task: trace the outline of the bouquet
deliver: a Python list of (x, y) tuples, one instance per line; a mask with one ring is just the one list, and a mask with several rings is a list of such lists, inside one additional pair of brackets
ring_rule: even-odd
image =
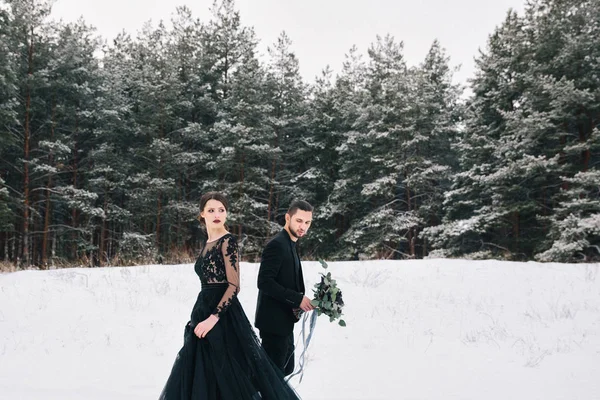
[[(342, 296), (342, 292), (337, 286), (336, 280), (331, 278), (331, 274), (329, 271), (327, 275), (321, 274), (321, 281), (315, 285), (313, 290), (314, 294), (313, 300), (311, 300), (311, 304), (316, 308), (317, 316), (324, 314), (329, 316), (330, 322), (339, 319), (338, 324), (341, 326), (346, 326), (345, 321), (339, 317), (341, 317), (344, 304)], [(299, 308), (292, 309), (297, 322), (299, 321), (304, 311)], [(323, 260), (318, 260), (324, 269), (328, 268), (327, 263)]]
[[(318, 315), (324, 314), (328, 316), (331, 323), (339, 318), (338, 324), (341, 326), (346, 326), (345, 321), (341, 317), (344, 304), (342, 296), (342, 292), (337, 286), (336, 280), (331, 278), (331, 273), (329, 272), (325, 275), (321, 273), (321, 281), (315, 285), (313, 290), (314, 294), (314, 299), (310, 302), (316, 309)], [(323, 260), (319, 260), (319, 261), (324, 269), (328, 268), (327, 263)]]

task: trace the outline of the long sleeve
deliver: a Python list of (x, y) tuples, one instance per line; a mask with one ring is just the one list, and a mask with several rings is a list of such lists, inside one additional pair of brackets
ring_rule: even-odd
[(227, 237), (221, 245), (221, 250), (223, 258), (228, 286), (221, 300), (213, 313), (219, 317), (224, 313), (231, 304), (232, 300), (237, 296), (240, 290), (239, 256), (237, 240), (232, 236)]
[(303, 298), (303, 294), (284, 287), (275, 281), (283, 262), (281, 252), (275, 241), (270, 241), (263, 251), (258, 277), (258, 289), (277, 300), (294, 307), (299, 307)]

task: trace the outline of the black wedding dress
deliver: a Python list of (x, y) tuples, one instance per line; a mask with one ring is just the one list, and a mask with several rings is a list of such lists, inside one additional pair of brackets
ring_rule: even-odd
[[(276, 400), (299, 399), (298, 394), (285, 382), (282, 374), (265, 353), (238, 299), (240, 283), (237, 240), (229, 233), (215, 241), (206, 243), (195, 265), (195, 270), (200, 278), (202, 287), (192, 311), (190, 321), (186, 324), (184, 332), (184, 343), (176, 358), (173, 368), (159, 399), (164, 400), (255, 400), (259, 399)], [(194, 327), (212, 314), (218, 315), (219, 320), (202, 340), (194, 334)]]

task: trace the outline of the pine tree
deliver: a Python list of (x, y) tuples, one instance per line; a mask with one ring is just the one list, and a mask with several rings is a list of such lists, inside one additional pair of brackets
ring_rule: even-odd
[(551, 224), (551, 229), (548, 236), (552, 239), (551, 247), (535, 256), (539, 261), (570, 262), (582, 261), (587, 262), (598, 260), (600, 252), (600, 195), (598, 183), (600, 179), (600, 171), (592, 170), (584, 172), (579, 172), (572, 178), (565, 178), (571, 188), (562, 192), (561, 196), (564, 200), (555, 208), (554, 213), (550, 218)]
[[(93, 29), (81, 20), (72, 24), (53, 24), (48, 62), (45, 69), (45, 73), (48, 79), (43, 95), (46, 107), (46, 123), (43, 129), (44, 139), (39, 141), (31, 163), (32, 169), (36, 173), (32, 183), (34, 190), (43, 193), (43, 198), (38, 201), (41, 239), (39, 263), (44, 266), (48, 266), (48, 257), (52, 247), (51, 263), (57, 251), (56, 244), (56, 236), (67, 231), (65, 220), (54, 220), (53, 215), (64, 215), (71, 211), (71, 228), (78, 228), (78, 219), (86, 211), (75, 208), (67, 211), (64, 206), (68, 200), (60, 193), (70, 193), (73, 188), (86, 193), (85, 170), (81, 165), (91, 147), (91, 135), (97, 122), (96, 108), (100, 82), (99, 64), (93, 53), (99, 48), (99, 41)], [(70, 236), (76, 239), (69, 244), (65, 241), (59, 249), (60, 255), (64, 255), (67, 250), (73, 253), (76, 247), (82, 244), (77, 229), (70, 229)], [(86, 223), (87, 238), (92, 237), (93, 227)], [(88, 239), (84, 239), (83, 245), (88, 247)], [(59, 209), (59, 213), (53, 212), (54, 208)], [(79, 188), (75, 185), (79, 180)]]
[(532, 67), (539, 76), (536, 87), (536, 110), (546, 119), (551, 143), (544, 142), (544, 151), (550, 151), (558, 159), (560, 174), (556, 179), (555, 189), (546, 196), (546, 203), (553, 207), (552, 213), (544, 213), (540, 218), (543, 224), (549, 224), (547, 237), (537, 249), (541, 251), (535, 257), (544, 261), (589, 261), (600, 259), (598, 213), (600, 209), (600, 198), (597, 185), (600, 156), (600, 50), (598, 35), (600, 31), (600, 4), (595, 1), (560, 1), (542, 0), (532, 3), (528, 13), (534, 29), (537, 46)]
[[(13, 35), (10, 29), (14, 29), (12, 20), (9, 15), (8, 11), (2, 8), (3, 0), (0, 4), (0, 147), (3, 151), (11, 139), (11, 137), (6, 127), (11, 126), (16, 124), (16, 111), (15, 109), (17, 101), (16, 96), (17, 92), (16, 81), (16, 61), (15, 52), (11, 42)], [(3, 158), (7, 155), (2, 154)]]
[(177, 73), (169, 57), (169, 34), (161, 21), (156, 28), (147, 23), (130, 50), (134, 71), (131, 98), (137, 130), (133, 133), (136, 137), (133, 150), (135, 157), (135, 170), (130, 179), (132, 194), (130, 206), (139, 211), (133, 215), (135, 223), (142, 227), (145, 234), (153, 234), (156, 251), (160, 253), (165, 250), (166, 234), (164, 229), (170, 223), (164, 219), (164, 209), (175, 191), (174, 167), (175, 154), (179, 151), (178, 143), (173, 143), (172, 133), (181, 127), (173, 108), (177, 94)]
[(22, 215), (20, 223), (20, 242), (16, 250), (16, 258), (20, 259), (23, 265), (28, 266), (33, 262), (32, 252), (35, 248), (30, 229), (34, 221), (37, 196), (31, 192), (31, 181), (36, 177), (32, 175), (31, 166), (32, 154), (39, 140), (38, 133), (45, 120), (43, 91), (47, 86), (44, 68), (47, 62), (49, 47), (49, 40), (46, 21), (51, 9), (52, 2), (41, 0), (30, 1), (22, 0), (10, 0), (9, 4), (12, 21), (10, 32), (11, 37), (8, 42), (14, 52), (15, 68), (15, 82), (18, 102), (15, 106), (16, 116), (16, 123), (9, 125), (10, 134), (17, 140), (12, 141), (7, 149), (13, 156), (14, 175), (19, 177), (21, 182), (14, 181), (6, 182), (12, 187), (22, 187), (19, 193), (22, 197), (20, 208)]
[(342, 120), (336, 107), (335, 81), (331, 70), (328, 66), (317, 79), (314, 85), (310, 88), (309, 101), (307, 113), (308, 117), (307, 128), (311, 136), (305, 141), (307, 149), (307, 157), (309, 169), (301, 175), (301, 180), (297, 183), (301, 188), (303, 192), (310, 193), (309, 201), (316, 206), (313, 216), (313, 224), (315, 228), (306, 240), (304, 247), (323, 257), (335, 253), (337, 239), (342, 235), (340, 224), (343, 216), (339, 214), (332, 215), (328, 201), (333, 190), (335, 182), (339, 179), (338, 172), (338, 153), (336, 149), (340, 146), (342, 137), (340, 133)]
[(15, 197), (16, 189), (8, 187), (4, 179), (11, 169), (9, 162), (15, 161), (9, 149), (13, 149), (15, 137), (11, 133), (9, 128), (17, 124), (17, 97), (16, 72), (17, 64), (12, 31), (14, 22), (5, 8), (5, 1), (0, 1), (0, 259), (9, 260), (9, 240), (14, 243), (15, 233), (14, 226), (17, 215), (17, 203), (10, 200)]
[(198, 208), (197, 199), (202, 195), (202, 184), (213, 177), (204, 164), (212, 159), (212, 154), (209, 150), (211, 140), (210, 129), (216, 118), (217, 112), (216, 99), (211, 90), (210, 72), (202, 66), (207, 62), (204, 47), (205, 26), (197, 19), (193, 18), (190, 10), (186, 7), (179, 7), (172, 19), (172, 29), (169, 34), (169, 58), (174, 61), (177, 79), (174, 83), (176, 95), (172, 105), (174, 114), (179, 120), (174, 132), (170, 135), (171, 141), (179, 146), (179, 151), (172, 162), (177, 166), (173, 170), (176, 187), (176, 194), (164, 208), (165, 216), (170, 222), (170, 246), (179, 249), (184, 249), (184, 254), (192, 254), (192, 249), (198, 241), (196, 226), (197, 222)]
[[(593, 218), (597, 194), (587, 183), (587, 171), (593, 176), (597, 157), (598, 95), (598, 63), (593, 61), (598, 42), (594, 30), (597, 26), (598, 7), (594, 2), (544, 1), (530, 2), (523, 18), (511, 12), (504, 23), (490, 39), (488, 50), (478, 61), (479, 71), (473, 82), (474, 96), (470, 103), (465, 132), (458, 147), (463, 171), (455, 176), (452, 190), (446, 195), (444, 223), (429, 229), (428, 234), (443, 254), (463, 254), (484, 251), (483, 255), (527, 259), (537, 253), (540, 259), (575, 259), (566, 254), (569, 250), (589, 256), (595, 244), (595, 232), (587, 228), (576, 228), (575, 220)], [(570, 245), (562, 229), (579, 229), (579, 235), (572, 234), (573, 241)], [(584, 211), (575, 205), (587, 197), (590, 204)]]
[(357, 197), (361, 190), (361, 181), (358, 177), (368, 153), (357, 146), (362, 146), (361, 142), (363, 135), (358, 131), (363, 128), (363, 106), (367, 101), (366, 79), (367, 67), (356, 47), (354, 45), (346, 55), (341, 74), (337, 79), (332, 89), (333, 117), (337, 119), (336, 128), (336, 171), (332, 189), (328, 196), (326, 203), (316, 210), (321, 210), (322, 215), (331, 215), (335, 222), (335, 238), (337, 242), (337, 251), (331, 256), (346, 259), (357, 256), (358, 250), (355, 246), (339, 243), (344, 235), (348, 230), (354, 218), (360, 211), (361, 206)]
[(461, 172), (453, 176), (452, 190), (446, 193), (444, 205), (446, 211), (442, 224), (426, 230), (425, 234), (444, 255), (452, 255), (490, 251), (485, 256), (502, 251), (506, 253), (528, 251), (532, 249), (519, 249), (520, 227), (534, 218), (539, 209), (534, 198), (527, 193), (532, 186), (520, 184), (540, 176), (540, 171), (552, 168), (553, 162), (533, 154), (521, 147), (527, 143), (518, 139), (520, 134), (516, 125), (510, 123), (511, 113), (517, 113), (528, 77), (527, 70), (530, 57), (529, 39), (525, 27), (525, 21), (515, 13), (510, 11), (503, 25), (489, 38), (487, 53), (483, 53), (477, 61), (478, 70), (472, 84), (474, 95), (467, 107), (466, 126), (458, 145)]
[[(277, 220), (283, 222), (283, 215), (291, 201), (295, 199), (302, 199), (312, 202), (312, 192), (303, 190), (303, 182), (312, 178), (311, 164), (312, 156), (310, 147), (312, 139), (312, 132), (308, 131), (306, 116), (307, 112), (306, 103), (307, 89), (299, 73), (299, 62), (292, 50), (292, 41), (283, 31), (274, 45), (269, 48), (270, 61), (268, 67), (268, 72), (266, 92), (269, 100), (270, 111), (268, 121), (273, 138), (270, 142), (273, 154), (269, 168), (270, 174), (267, 217), (268, 221), (273, 222)], [(274, 232), (266, 232), (270, 235)]]
[(449, 66), (449, 59), (436, 39), (432, 45), (423, 63), (417, 68), (413, 70), (414, 90), (410, 104), (411, 111), (408, 118), (411, 122), (410, 138), (402, 144), (405, 160), (401, 167), (405, 177), (403, 181), (406, 203), (406, 209), (419, 223), (408, 231), (409, 254), (414, 258), (428, 255), (427, 237), (419, 237), (422, 230), (427, 227), (439, 223), (445, 193), (448, 189), (453, 175), (457, 168), (456, 159), (457, 155), (453, 147), (457, 137), (457, 126), (462, 116), (462, 109), (459, 99), (462, 89), (452, 83), (452, 71)]
[(346, 190), (354, 186), (346, 196), (354, 202), (350, 227), (340, 239), (352, 248), (356, 257), (358, 251), (371, 257), (392, 257), (399, 253), (407, 253), (400, 248), (407, 240), (410, 230), (418, 221), (401, 204), (405, 191), (400, 185), (403, 179), (401, 165), (405, 156), (401, 144), (410, 137), (410, 122), (408, 118), (411, 78), (402, 54), (403, 44), (396, 42), (390, 35), (384, 38), (379, 37), (369, 50), (369, 58), (365, 79), (365, 94), (360, 113), (347, 136), (347, 141), (341, 145), (341, 150), (349, 149), (350, 159), (346, 160), (340, 172), (342, 179), (354, 181)]
[(227, 194), (233, 207), (230, 217), (231, 228), (245, 245), (244, 253), (248, 256), (255, 256), (259, 250), (257, 246), (263, 242), (268, 223), (266, 219), (267, 209), (269, 168), (265, 160), (273, 156), (268, 139), (270, 132), (266, 119), (270, 111), (265, 100), (265, 73), (256, 56), (256, 39), (253, 29), (243, 26), (239, 13), (235, 9), (233, 1), (226, 0), (219, 2), (215, 2), (212, 9), (213, 17), (206, 29), (204, 59), (210, 68), (212, 84), (218, 112), (215, 123), (210, 129), (211, 138), (209, 152), (213, 159), (205, 165), (210, 172), (210, 178), (204, 182), (203, 190), (220, 190)]

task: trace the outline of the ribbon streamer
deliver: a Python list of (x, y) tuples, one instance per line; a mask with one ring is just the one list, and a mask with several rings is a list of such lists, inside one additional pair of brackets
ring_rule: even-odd
[(310, 317), (308, 336), (306, 330), (306, 322), (308, 319), (308, 313), (304, 314), (303, 318), (301, 334), (303, 343), (303, 350), (299, 358), (299, 369), (286, 378), (287, 383), (293, 377), (300, 374), (299, 383), (301, 383), (303, 378), (305, 359), (305, 355), (309, 345), (311, 339), (313, 335), (316, 324), (318, 313), (313, 311)]

